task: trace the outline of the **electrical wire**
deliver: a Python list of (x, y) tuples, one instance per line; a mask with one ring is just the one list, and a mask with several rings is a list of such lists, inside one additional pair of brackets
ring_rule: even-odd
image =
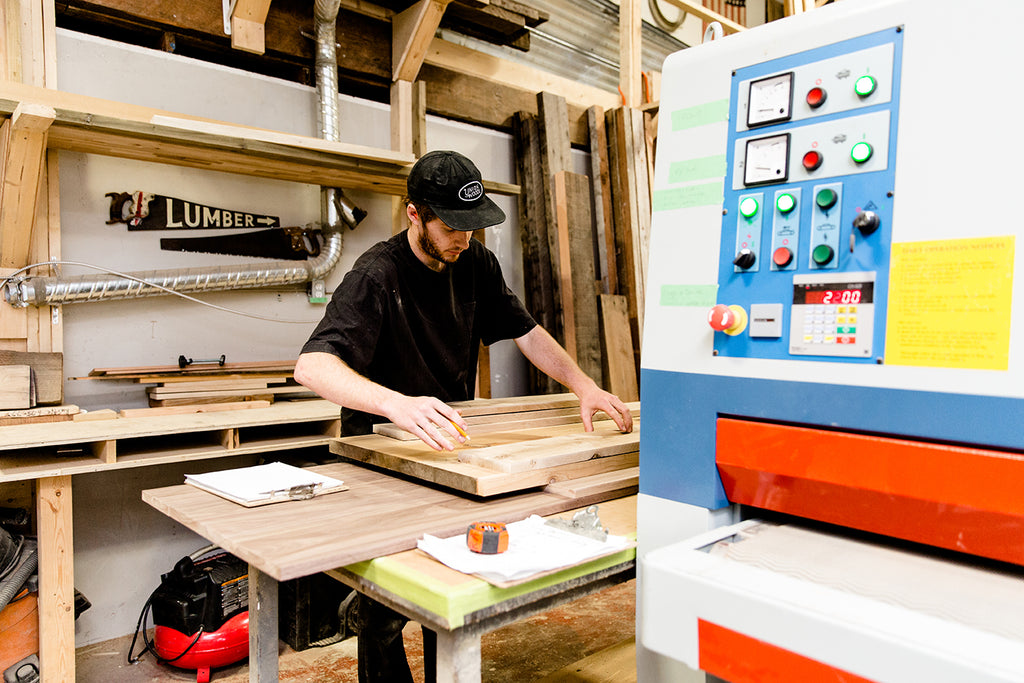
[(26, 265), (3, 278), (4, 286), (15, 281), (20, 273), (36, 268), (47, 266), (56, 267), (64, 265), (78, 266), (92, 269), (101, 272), (135, 281), (198, 304), (224, 312), (250, 318), (271, 322), (292, 324), (313, 325), (317, 324), (320, 320), (307, 321), (268, 317), (213, 304), (163, 286), (145, 280), (136, 276), (104, 267), (82, 262), (58, 260), (53, 260)]

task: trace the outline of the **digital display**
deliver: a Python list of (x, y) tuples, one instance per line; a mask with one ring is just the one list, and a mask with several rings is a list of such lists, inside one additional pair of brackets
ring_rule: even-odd
[(873, 302), (873, 282), (859, 282), (855, 283), (829, 283), (795, 284), (793, 304), (853, 305), (860, 304), (868, 304)]

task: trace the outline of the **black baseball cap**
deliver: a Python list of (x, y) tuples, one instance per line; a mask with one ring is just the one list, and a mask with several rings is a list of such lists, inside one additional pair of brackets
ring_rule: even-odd
[(427, 205), (450, 228), (462, 231), (471, 231), (499, 224), (507, 220), (504, 212), (485, 194), (480, 171), (470, 159), (456, 151), (432, 151), (420, 158), (410, 172), (407, 182), (408, 197), (415, 203)]

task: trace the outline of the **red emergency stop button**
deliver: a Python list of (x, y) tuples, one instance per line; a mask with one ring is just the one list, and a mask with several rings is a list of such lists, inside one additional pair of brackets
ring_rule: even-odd
[(823, 161), (823, 155), (819, 152), (815, 150), (812, 150), (807, 152), (803, 155), (802, 162), (803, 167), (809, 172), (811, 172), (819, 168)]
[(776, 266), (780, 268), (784, 268), (792, 262), (793, 258), (793, 252), (787, 247), (779, 247), (773, 252), (772, 259)]
[(740, 306), (736, 305), (732, 305), (718, 304), (711, 309), (708, 314), (708, 322), (712, 329), (719, 331), (731, 336), (737, 335), (744, 331), (747, 325), (748, 319), (746, 311)]
[(819, 108), (827, 100), (827, 92), (822, 88), (817, 86), (810, 89), (805, 96), (806, 103), (813, 109)]

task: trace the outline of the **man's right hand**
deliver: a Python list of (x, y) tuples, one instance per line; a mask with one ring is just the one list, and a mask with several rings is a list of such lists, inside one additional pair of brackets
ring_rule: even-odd
[(469, 439), (459, 432), (465, 432), (469, 427), (458, 412), (437, 398), (426, 396), (412, 397), (398, 394), (389, 398), (385, 406), (384, 415), (393, 423), (417, 437), (433, 449), (451, 451), (455, 449), (455, 443), (464, 443)]

